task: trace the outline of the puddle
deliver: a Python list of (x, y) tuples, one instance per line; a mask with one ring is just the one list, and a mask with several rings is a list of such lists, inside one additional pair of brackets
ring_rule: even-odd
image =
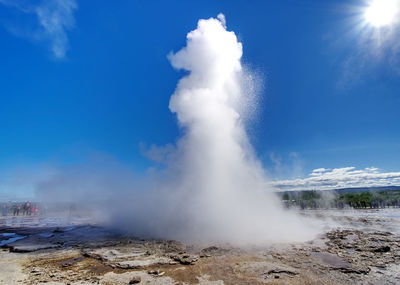
[(49, 238), (54, 236), (54, 234), (49, 232), (47, 233), (42, 233), (38, 235), (42, 238)]
[[(8, 235), (8, 239), (7, 239), (0, 241), (0, 247), (4, 246), (17, 241), (26, 237), (27, 236), (22, 236), (14, 234), (8, 233), (5, 234), (11, 234), (9, 235)], [(4, 234), (3, 235), (4, 237)]]
[(17, 234), (13, 233), (2, 233), (2, 236), (6, 238), (9, 237), (11, 237)]
[(319, 260), (326, 265), (327, 265), (334, 268), (351, 268), (351, 264), (340, 257), (336, 255), (330, 253), (324, 252), (314, 252), (313, 251), (312, 256)]

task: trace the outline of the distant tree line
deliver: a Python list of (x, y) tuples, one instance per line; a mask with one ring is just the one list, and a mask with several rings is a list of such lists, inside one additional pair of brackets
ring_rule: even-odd
[(286, 207), (297, 207), (303, 209), (316, 209), (337, 208), (339, 209), (348, 207), (357, 208), (377, 208), (396, 207), (400, 207), (400, 190), (384, 190), (350, 191), (340, 191), (328, 190), (324, 191), (320, 190), (312, 190), (308, 191), (288, 191), (279, 193), (282, 201)]

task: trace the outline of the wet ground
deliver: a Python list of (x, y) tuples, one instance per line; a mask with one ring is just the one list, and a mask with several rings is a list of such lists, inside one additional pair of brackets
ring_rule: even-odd
[(385, 209), (383, 210), (341, 210), (307, 211), (300, 214), (315, 216), (326, 224), (325, 231), (318, 237), (311, 241), (294, 244), (277, 244), (266, 247), (241, 248), (218, 244), (210, 244), (201, 246), (163, 240), (143, 240), (118, 234), (88, 223), (82, 219), (70, 220), (38, 217), (0, 218), (0, 284), (187, 284), (400, 284), (400, 209)]

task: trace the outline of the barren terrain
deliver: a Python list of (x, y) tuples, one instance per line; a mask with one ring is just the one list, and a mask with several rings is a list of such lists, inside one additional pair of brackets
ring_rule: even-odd
[(165, 240), (146, 240), (120, 234), (83, 221), (61, 223), (57, 220), (34, 217), (3, 217), (0, 221), (0, 284), (134, 284), (380, 284), (400, 284), (400, 237), (399, 233), (400, 209), (384, 209), (380, 210), (309, 211), (302, 214), (316, 216), (327, 224), (326, 231), (313, 240), (303, 243), (281, 244), (259, 247), (235, 247), (228, 244), (216, 244), (194, 245)]

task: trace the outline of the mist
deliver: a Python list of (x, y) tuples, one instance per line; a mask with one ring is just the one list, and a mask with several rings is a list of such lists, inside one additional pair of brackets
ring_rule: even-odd
[(169, 110), (176, 115), (182, 136), (175, 143), (160, 148), (152, 146), (147, 152), (160, 166), (144, 175), (136, 175), (124, 166), (119, 165), (61, 168), (52, 176), (36, 185), (37, 196), (44, 201), (66, 201), (93, 209), (98, 222), (121, 231), (141, 237), (172, 239), (189, 242), (228, 242), (234, 244), (263, 244), (272, 242), (301, 241), (312, 239), (319, 231), (318, 224), (300, 217), (294, 212), (284, 209), (271, 187), (265, 172), (252, 147), (246, 131), (246, 124), (256, 108), (257, 102), (251, 75), (241, 65), (243, 49), (234, 32), (227, 30), (224, 14), (215, 18), (198, 20), (197, 28), (187, 34), (186, 46), (175, 53), (169, 53), (168, 58), (174, 69), (187, 71), (179, 81), (169, 103)]

